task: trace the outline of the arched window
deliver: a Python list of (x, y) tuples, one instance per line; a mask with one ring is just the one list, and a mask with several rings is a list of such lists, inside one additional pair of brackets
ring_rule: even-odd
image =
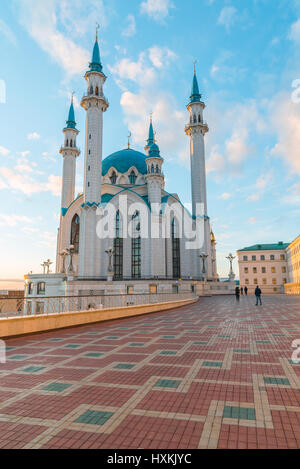
[(99, 90), (98, 86), (96, 86), (95, 93), (98, 97), (99, 94)]
[(135, 184), (136, 182), (137, 177), (134, 171), (133, 170), (129, 176), (130, 185), (131, 184)]
[(115, 236), (114, 241), (114, 278), (117, 279), (122, 279), (123, 277), (123, 240), (122, 233), (121, 218), (119, 210), (118, 210), (116, 214)]
[(198, 122), (201, 123), (201, 115), (199, 113), (198, 118)]
[(66, 142), (66, 146), (67, 148), (69, 144), (69, 140), (67, 138)]
[(193, 122), (196, 123), (197, 123), (197, 118), (195, 114), (194, 114), (193, 118)]
[(73, 144), (72, 140), (70, 140), (70, 146), (72, 149)]
[(154, 165), (152, 163), (151, 169), (151, 173), (154, 173)]
[(140, 213), (137, 211), (132, 218), (132, 231), (133, 229), (132, 236), (132, 278), (136, 279), (141, 278), (141, 234), (140, 236), (141, 228)]
[(178, 224), (175, 218), (173, 218), (171, 226), (172, 246), (172, 252), (173, 274), (173, 278), (177, 278), (177, 279), (181, 277), (180, 253), (180, 240), (179, 235)]
[(92, 96), (93, 92), (93, 86), (91, 86), (90, 89), (90, 93)]
[(156, 165), (156, 173), (159, 173), (159, 167), (160, 166)]
[(117, 178), (117, 176), (114, 170), (110, 178), (110, 180), (112, 184), (116, 184)]
[(74, 246), (75, 253), (78, 253), (79, 251), (79, 237), (80, 223), (80, 219), (78, 215), (77, 214), (73, 217), (71, 225), (71, 233), (70, 244)]

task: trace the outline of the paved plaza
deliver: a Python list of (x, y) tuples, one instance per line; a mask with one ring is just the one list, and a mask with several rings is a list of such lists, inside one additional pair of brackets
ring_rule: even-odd
[(0, 364), (0, 448), (151, 448), (155, 449), (240, 448), (300, 448), (300, 366), (292, 362), (292, 341), (300, 338), (300, 297), (270, 296), (263, 298), (263, 307), (254, 307), (255, 301), (252, 295), (237, 302), (234, 297), (201, 298), (197, 303), (180, 309), (133, 318), (8, 340), (6, 364)]

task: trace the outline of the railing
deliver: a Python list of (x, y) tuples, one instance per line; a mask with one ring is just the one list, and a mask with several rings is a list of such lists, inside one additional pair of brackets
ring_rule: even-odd
[(178, 293), (147, 293), (103, 295), (75, 296), (47, 297), (36, 297), (0, 299), (0, 319), (16, 317), (29, 316), (70, 312), (76, 312), (101, 309), (148, 304), (185, 300), (197, 298), (196, 293), (191, 291), (182, 291)]

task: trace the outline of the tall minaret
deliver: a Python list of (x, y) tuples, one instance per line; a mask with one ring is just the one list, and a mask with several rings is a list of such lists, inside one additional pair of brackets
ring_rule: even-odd
[(103, 114), (107, 109), (109, 104), (103, 93), (103, 88), (106, 78), (102, 70), (98, 40), (98, 33), (97, 33), (91, 62), (85, 76), (87, 83), (87, 94), (82, 98), (81, 105), (87, 112), (86, 123), (85, 159), (84, 170), (84, 201), (80, 224), (79, 277), (98, 277), (100, 274), (100, 243), (96, 233), (96, 226), (97, 222), (96, 211), (101, 201), (102, 167), (103, 123)]
[[(187, 107), (190, 114), (190, 121), (185, 130), (186, 134), (190, 137), (190, 150), (191, 172), (192, 202), (192, 215), (195, 217), (200, 215), (204, 221), (204, 244), (201, 252), (211, 257), (210, 248), (210, 231), (208, 214), (207, 209), (206, 172), (205, 165), (205, 147), (204, 138), (209, 129), (207, 125), (203, 120), (203, 112), (205, 108), (205, 103), (201, 100), (195, 68), (194, 66), (194, 73), (190, 101)], [(208, 268), (205, 276), (211, 275), (211, 262), (207, 262)]]
[(80, 151), (76, 145), (76, 138), (79, 132), (76, 128), (75, 116), (73, 102), (73, 95), (72, 97), (68, 119), (66, 123), (66, 127), (63, 129), (64, 137), (64, 143), (60, 150), (60, 153), (63, 157), (63, 169), (62, 186), (61, 207), (63, 212), (67, 209), (74, 199), (75, 193), (76, 162), (76, 158), (80, 155)]
[[(160, 151), (158, 145), (154, 142), (150, 147), (148, 156), (145, 161), (146, 161), (147, 169), (146, 179), (148, 188), (148, 199), (150, 204), (161, 204), (162, 191), (164, 188), (164, 175), (162, 171), (162, 167), (164, 160), (160, 155)], [(154, 209), (159, 207), (155, 206)]]

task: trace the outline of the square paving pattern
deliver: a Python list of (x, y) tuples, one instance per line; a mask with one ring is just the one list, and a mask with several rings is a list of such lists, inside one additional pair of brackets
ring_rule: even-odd
[(263, 307), (256, 307), (254, 297), (242, 297), (237, 305), (234, 296), (200, 298), (197, 303), (174, 310), (137, 317), (7, 340), (7, 362), (0, 365), (0, 448), (11, 449), (70, 449), (74, 448), (157, 449), (211, 449), (300, 448), (300, 365), (292, 360), (292, 342), (300, 338), (300, 297), (276, 295), (263, 297)]

